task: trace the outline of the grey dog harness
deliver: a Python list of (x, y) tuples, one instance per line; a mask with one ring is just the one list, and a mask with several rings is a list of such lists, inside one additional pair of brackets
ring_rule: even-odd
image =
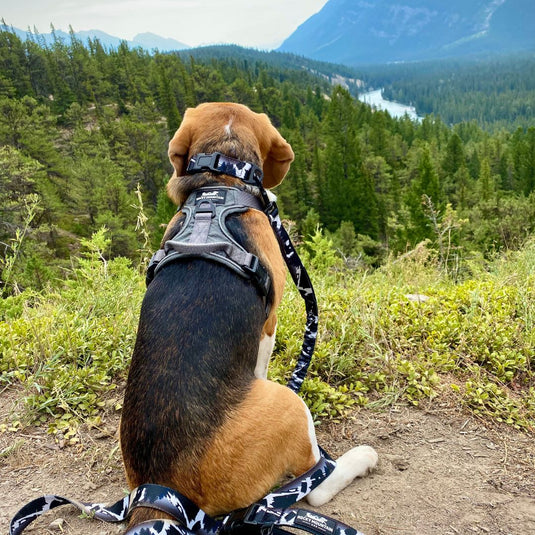
[(179, 209), (185, 217), (181, 229), (173, 238), (165, 242), (163, 248), (157, 251), (151, 259), (147, 274), (147, 285), (152, 279), (168, 263), (200, 257), (204, 259), (222, 264), (232, 270), (240, 276), (253, 282), (264, 301), (267, 313), (269, 313), (268, 297), (271, 284), (269, 273), (256, 256), (248, 251), (238, 243), (227, 226), (228, 216), (244, 213), (251, 208), (262, 211), (263, 207), (261, 200), (251, 194), (237, 188), (220, 186), (197, 188)]

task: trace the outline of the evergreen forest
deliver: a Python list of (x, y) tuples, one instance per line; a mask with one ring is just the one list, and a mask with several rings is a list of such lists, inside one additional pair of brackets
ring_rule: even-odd
[(474, 121), (488, 131), (510, 130), (519, 127), (529, 127), (535, 123), (535, 56), (531, 54), (518, 54), (512, 56), (506, 55), (483, 59), (452, 59), (439, 61), (377, 67), (368, 69), (364, 77), (368, 84), (384, 88), (384, 96), (389, 99), (413, 104), (421, 116), (431, 113), (439, 115), (446, 124), (451, 125), (466, 121)]
[[(207, 101), (237, 101), (268, 115), (294, 148), (296, 158), (286, 179), (277, 192), (284, 215), (303, 238), (312, 234), (318, 225), (328, 233), (343, 257), (368, 266), (379, 266), (388, 255), (400, 255), (426, 239), (437, 249), (441, 262), (453, 269), (466, 257), (520, 246), (535, 229), (535, 127), (511, 128), (488, 132), (473, 121), (448, 126), (438, 116), (428, 115), (420, 122), (394, 118), (358, 102), (348, 91), (309, 69), (297, 69), (239, 55), (214, 58), (144, 52), (124, 46), (106, 51), (97, 40), (81, 43), (72, 33), (70, 43), (58, 39), (49, 47), (35, 35), (24, 43), (4, 26), (0, 34), (0, 223), (1, 259), (12, 281), (38, 288), (58, 277), (81, 240), (105, 225), (111, 233), (111, 253), (135, 259), (143, 248), (156, 248), (164, 226), (174, 211), (163, 191), (170, 172), (166, 151), (168, 139), (178, 126), (185, 108)], [(148, 220), (149, 244), (135, 226), (141, 207)], [(8, 267), (16, 247), (17, 261)], [(489, 69), (480, 75), (489, 78)]]

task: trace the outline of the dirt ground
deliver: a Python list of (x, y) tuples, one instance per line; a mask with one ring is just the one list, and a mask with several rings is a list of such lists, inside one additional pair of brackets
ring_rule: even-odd
[[(380, 458), (378, 467), (372, 475), (354, 482), (319, 511), (343, 521), (368, 535), (399, 534), (430, 534), (449, 535), (478, 533), (524, 535), (535, 534), (535, 438), (503, 426), (488, 428), (472, 416), (445, 408), (419, 409), (399, 406), (379, 412), (362, 410), (341, 423), (324, 423), (318, 430), (321, 445), (335, 457), (354, 445), (366, 443), (377, 449)], [(7, 533), (9, 519), (26, 502), (43, 494), (51, 493), (86, 501), (111, 503), (121, 498), (126, 490), (117, 439), (118, 413), (110, 410), (99, 429), (82, 430), (79, 445), (65, 446), (38, 427), (0, 433), (0, 532)], [(62, 507), (47, 514), (29, 527), (26, 533), (80, 535), (84, 534), (107, 535), (122, 533), (124, 527), (81, 518), (74, 508)], [(4, 422), (12, 412), (16, 394), (4, 391), (0, 397), (0, 423)]]

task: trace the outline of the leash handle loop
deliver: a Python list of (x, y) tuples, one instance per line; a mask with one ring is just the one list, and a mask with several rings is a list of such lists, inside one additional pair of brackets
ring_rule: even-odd
[(9, 531), (9, 535), (20, 535), (28, 525), (41, 515), (60, 506), (67, 505), (72, 505), (76, 507), (81, 511), (91, 517), (107, 522), (122, 522), (126, 517), (129, 508), (130, 496), (128, 496), (108, 507), (98, 503), (90, 504), (66, 498), (56, 495), (46, 495), (33, 500), (20, 509), (12, 519), (10, 523)]

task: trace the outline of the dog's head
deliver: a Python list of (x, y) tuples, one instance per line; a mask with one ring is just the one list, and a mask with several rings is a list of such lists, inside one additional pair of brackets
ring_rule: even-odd
[(288, 171), (294, 155), (291, 147), (273, 126), (266, 114), (255, 113), (244, 105), (232, 103), (204, 103), (195, 108), (187, 109), (181, 125), (169, 143), (169, 157), (174, 168), (174, 172), (167, 186), (168, 195), (176, 204), (180, 204), (184, 197), (184, 174), (190, 158), (199, 153), (220, 152), (228, 156), (254, 163), (263, 169), (264, 177), (263, 183), (265, 188), (272, 188), (280, 183)]

